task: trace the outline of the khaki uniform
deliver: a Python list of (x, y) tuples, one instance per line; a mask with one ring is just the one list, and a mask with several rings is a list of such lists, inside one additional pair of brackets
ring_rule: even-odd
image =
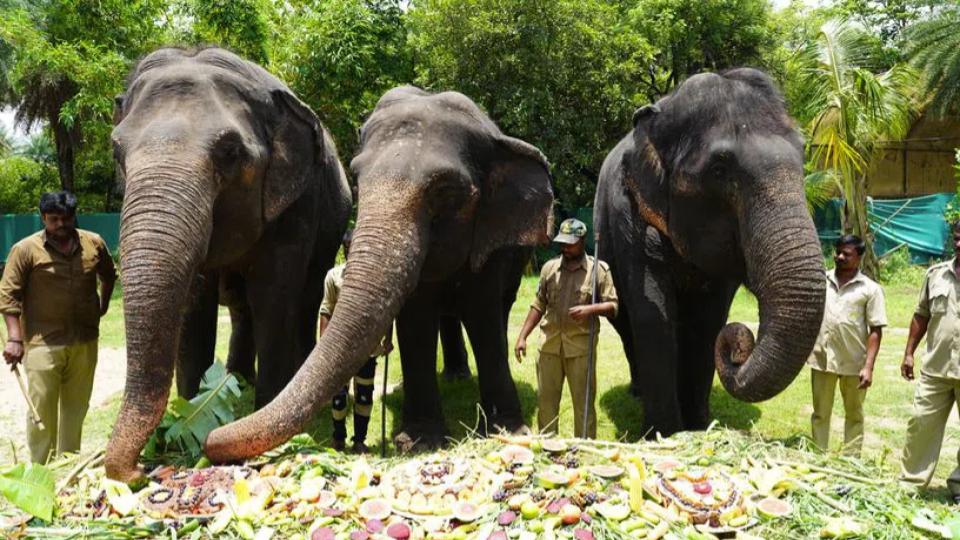
[(828, 271), (824, 317), (818, 341), (807, 363), (812, 367), (811, 377), (814, 412), (811, 417), (812, 435), (817, 445), (824, 449), (828, 447), (832, 412), (836, 387), (839, 385), (845, 411), (844, 452), (850, 455), (859, 456), (862, 448), (864, 427), (863, 406), (866, 390), (859, 388), (859, 374), (865, 365), (867, 350), (867, 339), (871, 327), (882, 327), (887, 325), (883, 292), (880, 286), (866, 275), (859, 273), (840, 288), (834, 271)]
[[(541, 432), (556, 432), (563, 382), (566, 377), (573, 402), (575, 432), (578, 437), (583, 433), (583, 412), (586, 401), (586, 389), (588, 374), (591, 380), (589, 412), (587, 431), (589, 437), (596, 437), (596, 416), (594, 405), (596, 394), (596, 373), (588, 373), (587, 357), (590, 346), (596, 349), (597, 339), (590, 343), (590, 320), (578, 322), (569, 317), (569, 309), (575, 306), (590, 304), (592, 297), (592, 273), (594, 265), (593, 257), (586, 256), (571, 267), (564, 267), (562, 257), (550, 260), (542, 267), (538, 291), (531, 307), (544, 314), (540, 326), (544, 337), (537, 365), (538, 389), (538, 424)], [(618, 302), (617, 296), (607, 263), (601, 262), (598, 277), (598, 302)]]
[[(374, 379), (376, 371), (376, 358), (385, 354), (388, 346), (387, 341), (388, 336), (384, 336), (371, 352), (367, 361), (353, 378), (354, 388), (354, 443), (363, 443), (365, 439), (373, 404)], [(327, 317), (332, 317), (343, 283), (344, 263), (331, 269), (326, 275), (324, 285), (324, 296), (320, 309), (320, 314)], [(334, 424), (333, 436), (335, 440), (343, 441), (347, 438), (345, 421), (347, 415), (348, 387), (344, 386), (333, 398), (331, 408)]]
[[(908, 424), (906, 441), (901, 464), (901, 480), (914, 485), (928, 485), (933, 475), (938, 461), (947, 420), (951, 411), (960, 401), (960, 282), (953, 270), (954, 260), (932, 266), (928, 271), (920, 292), (916, 314), (929, 318), (926, 337), (926, 351), (919, 366), (919, 372), (914, 399), (914, 413)], [(960, 465), (952, 471), (946, 485), (954, 495), (960, 495)], [(956, 457), (960, 464), (960, 454)]]
[(100, 302), (97, 292), (97, 280), (115, 281), (116, 271), (105, 242), (95, 233), (78, 230), (77, 248), (71, 255), (63, 255), (48, 242), (44, 230), (19, 241), (10, 251), (0, 284), (0, 314), (20, 316), (25, 348), (23, 363), (29, 384), (29, 395), (45, 426), (45, 431), (37, 430), (32, 421), (27, 418), (27, 435), (32, 461), (44, 463), (53, 453), (78, 452), (80, 448), (83, 421), (87, 412), (97, 360), (97, 344), (100, 314)]

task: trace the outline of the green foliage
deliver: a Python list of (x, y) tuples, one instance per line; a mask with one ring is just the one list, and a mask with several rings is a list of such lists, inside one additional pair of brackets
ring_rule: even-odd
[(406, 31), (398, 0), (389, 0), (373, 3), (362, 0), (306, 1), (296, 10), (281, 7), (275, 22), (277, 34), (285, 40), (276, 49), (271, 67), (318, 115), (332, 133), (339, 147), (341, 157), (348, 161), (358, 143), (356, 134), (364, 118), (374, 107), (380, 96), (387, 90), (399, 84), (412, 82), (413, 76), (412, 58), (406, 44)]
[(954, 172), (957, 182), (956, 193), (954, 197), (946, 206), (944, 216), (945, 221), (950, 224), (960, 221), (960, 148), (955, 150)]
[(229, 49), (254, 62), (266, 64), (268, 57), (268, 28), (261, 11), (261, 3), (256, 0), (193, 0), (187, 2), (183, 7), (187, 14), (193, 17), (194, 23), (188, 38), (192, 43), (210, 43)]
[(59, 184), (55, 167), (48, 164), (39, 163), (27, 157), (18, 155), (13, 155), (0, 159), (0, 214), (31, 213), (37, 211), (37, 203), (42, 193), (59, 189)]
[(960, 98), (960, 34), (956, 30), (960, 22), (960, 6), (953, 2), (939, 12), (937, 16), (911, 25), (905, 32), (905, 40), (904, 55), (923, 73), (924, 83), (924, 94), (930, 98), (927, 110), (935, 114), (943, 115), (957, 111), (956, 104)]
[(878, 74), (870, 68), (875, 65), (875, 49), (860, 27), (845, 21), (830, 21), (822, 27), (816, 39), (801, 46), (791, 60), (795, 64), (791, 70), (797, 74), (797, 84), (793, 108), (807, 135), (810, 166), (817, 170), (829, 171), (837, 177), (845, 200), (844, 230), (852, 232), (865, 239), (868, 251), (864, 260), (864, 270), (874, 277), (878, 271), (869, 231), (866, 204), (866, 170), (879, 142), (886, 139), (898, 140), (906, 134), (912, 122), (914, 107), (914, 90), (917, 79), (915, 71), (904, 65), (897, 65)]
[(925, 266), (917, 265), (912, 264), (907, 246), (902, 246), (884, 255), (880, 262), (880, 272), (879, 277), (880, 282), (886, 285), (896, 285), (913, 286), (922, 281), (927, 269)]
[(459, 90), (476, 101), (506, 133), (537, 145), (551, 160), (561, 206), (574, 207), (592, 204), (595, 183), (605, 155), (630, 127), (630, 118), (636, 106), (649, 100), (635, 78), (652, 60), (651, 45), (622, 22), (622, 15), (615, 4), (598, 0), (518, 0), (510, 3), (497, 0), (422, 0), (408, 13), (419, 84), (437, 90)]
[(227, 372), (223, 364), (215, 361), (204, 374), (198, 395), (189, 401), (179, 396), (171, 401), (159, 426), (148, 441), (144, 453), (145, 459), (154, 459), (165, 453), (179, 454), (175, 457), (183, 463), (194, 463), (201, 456), (203, 442), (211, 431), (236, 419), (242, 391), (240, 384), (234, 375)]
[(16, 153), (39, 163), (50, 165), (56, 165), (56, 150), (50, 138), (45, 132), (41, 131), (28, 138), (28, 140), (17, 148)]
[(0, 492), (8, 501), (22, 510), (34, 516), (47, 521), (52, 520), (56, 499), (53, 473), (43, 465), (30, 463), (26, 464), (20, 463), (1, 473), (0, 474)]
[(815, 209), (822, 207), (826, 204), (836, 195), (840, 188), (838, 179), (832, 171), (819, 170), (807, 174), (804, 179), (804, 184), (805, 198), (808, 210), (812, 215)]
[(880, 60), (883, 68), (888, 68), (901, 59), (901, 42), (905, 30), (914, 22), (932, 13), (938, 8), (944, 5), (944, 0), (837, 0), (824, 9), (834, 17), (851, 20), (861, 25), (868, 30), (870, 40), (875, 48), (876, 57)]
[(770, 4), (767, 0), (638, 0), (628, 15), (630, 23), (655, 49), (654, 61), (641, 70), (645, 88), (651, 96), (664, 95), (685, 78), (702, 71), (715, 71), (732, 67), (761, 64), (761, 52), (772, 46), (773, 35), (769, 26)]

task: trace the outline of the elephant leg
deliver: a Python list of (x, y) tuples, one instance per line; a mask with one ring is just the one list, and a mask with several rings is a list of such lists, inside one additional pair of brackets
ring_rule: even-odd
[(254, 338), (254, 328), (252, 314), (249, 307), (244, 300), (242, 304), (230, 306), (231, 332), (227, 362), (227, 368), (230, 372), (239, 374), (250, 384), (256, 385), (257, 376), (255, 363), (256, 359), (256, 346)]
[(502, 262), (492, 258), (479, 273), (471, 275), (461, 288), (460, 312), (472, 346), (476, 360), (482, 407), (491, 425), (511, 431), (522, 429), (524, 425), (520, 402), (508, 361), (506, 326), (503, 321)]
[(402, 429), (395, 439), (396, 447), (402, 451), (409, 451), (419, 447), (435, 447), (444, 444), (448, 433), (443, 416), (436, 370), (437, 337), (439, 329), (438, 290), (434, 287), (421, 285), (406, 301), (396, 320), (397, 337), (400, 352), (403, 381)]
[(617, 316), (612, 320), (612, 325), (618, 334), (620, 338), (627, 362), (630, 373), (630, 383), (629, 392), (635, 398), (639, 399), (643, 396), (640, 386), (640, 377), (636, 358), (634, 354), (634, 346), (631, 318), (630, 317), (629, 308), (625, 303), (621, 302), (619, 307)]
[(180, 332), (179, 347), (176, 363), (176, 380), (178, 394), (186, 399), (191, 399), (198, 393), (201, 380), (205, 372), (213, 364), (216, 338), (218, 303), (218, 277), (216, 273), (197, 274), (193, 282), (189, 307), (184, 315)]
[(300, 298), (300, 335), (301, 353), (299, 357), (298, 368), (313, 349), (317, 343), (319, 308), (323, 299), (323, 293), (324, 279), (327, 273), (334, 265), (343, 238), (343, 227), (332, 230), (325, 229), (318, 231), (317, 239), (306, 275), (305, 287)]
[(709, 400), (715, 372), (714, 357), (714, 346), (716, 338), (726, 321), (730, 304), (737, 287), (736, 283), (712, 281), (696, 291), (681, 293), (678, 303), (679, 332), (679, 376), (677, 382), (677, 392), (679, 396), (684, 430), (702, 430), (708, 426), (710, 419)]
[(444, 363), (443, 372), (444, 378), (448, 380), (467, 379), (471, 376), (468, 361), (468, 357), (462, 331), (461, 322), (458, 316), (453, 313), (445, 313), (439, 316), (439, 331)]

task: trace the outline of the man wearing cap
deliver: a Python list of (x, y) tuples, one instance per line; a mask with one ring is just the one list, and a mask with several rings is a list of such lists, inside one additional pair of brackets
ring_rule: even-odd
[[(590, 343), (591, 322), (598, 316), (615, 317), (618, 307), (618, 300), (608, 265), (602, 262), (595, 267), (595, 259), (585, 254), (586, 225), (577, 219), (566, 219), (560, 226), (560, 232), (553, 241), (561, 245), (562, 256), (548, 261), (542, 268), (537, 294), (515, 344), (515, 354), (519, 363), (526, 354), (526, 339), (538, 323), (544, 336), (537, 365), (538, 393), (538, 425), (541, 433), (556, 433), (563, 382), (567, 380), (573, 402), (575, 435), (594, 438), (596, 434), (596, 416), (594, 406), (596, 391), (595, 361), (592, 372), (588, 372), (588, 355), (591, 346), (596, 351), (597, 339)], [(597, 304), (592, 303), (592, 277), (595, 269), (599, 271), (597, 278)], [(588, 377), (590, 382), (587, 427), (583, 426), (583, 412), (586, 406)]]

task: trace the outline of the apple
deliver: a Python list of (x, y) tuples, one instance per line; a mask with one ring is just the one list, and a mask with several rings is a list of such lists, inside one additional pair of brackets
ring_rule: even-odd
[(578, 523), (581, 517), (581, 511), (579, 507), (573, 504), (567, 504), (561, 508), (560, 515), (561, 520), (564, 525), (572, 525)]

